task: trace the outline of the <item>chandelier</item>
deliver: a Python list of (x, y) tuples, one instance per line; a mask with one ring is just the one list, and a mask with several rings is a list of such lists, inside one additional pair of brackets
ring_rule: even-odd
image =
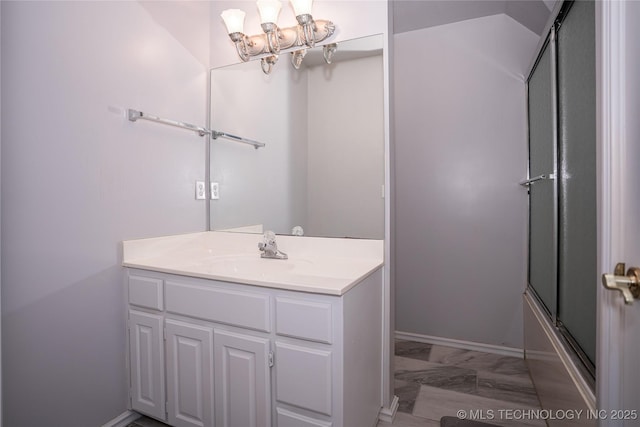
[[(291, 52), (291, 60), (294, 67), (299, 69), (308, 48), (313, 48), (315, 44), (323, 41), (332, 36), (335, 30), (335, 25), (329, 20), (314, 20), (311, 13), (312, 0), (290, 0), (298, 25), (291, 27), (281, 28), (276, 24), (282, 5), (280, 0), (258, 0), (257, 2), (263, 34), (247, 36), (244, 32), (244, 26), (245, 12), (238, 9), (229, 9), (222, 12), (221, 16), (225, 23), (230, 39), (234, 42), (238, 56), (243, 61), (248, 61), (252, 57), (261, 56), (261, 66), (264, 74), (270, 74), (281, 52), (285, 50)], [(326, 63), (330, 63), (336, 50), (336, 44), (328, 44), (323, 47), (323, 52)]]

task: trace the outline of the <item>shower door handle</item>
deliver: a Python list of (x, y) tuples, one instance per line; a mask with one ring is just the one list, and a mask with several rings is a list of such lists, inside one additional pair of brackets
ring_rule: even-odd
[(555, 174), (551, 173), (552, 174), (542, 174), (535, 177), (520, 182), (519, 185), (523, 186), (524, 187), (528, 187), (532, 185), (534, 183), (543, 180), (554, 180), (555, 178)]
[(610, 290), (615, 290), (621, 292), (625, 300), (625, 304), (629, 305), (633, 303), (634, 299), (640, 299), (640, 268), (636, 267), (632, 267), (627, 270), (626, 275), (624, 275), (625, 265), (624, 263), (618, 263), (614, 271), (614, 274), (603, 274), (602, 279), (602, 283), (604, 287)]

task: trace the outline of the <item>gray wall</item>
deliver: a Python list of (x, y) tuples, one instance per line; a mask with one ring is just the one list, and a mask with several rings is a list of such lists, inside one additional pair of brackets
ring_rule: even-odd
[(524, 73), (538, 41), (538, 36), (506, 15), (501, 14), (394, 35), (395, 145), (395, 247), (396, 330), (426, 336), (522, 348), (522, 305), (520, 296), (526, 285), (526, 193), (517, 183), (527, 176), (526, 121)]
[(123, 117), (127, 107), (194, 123), (206, 123), (206, 67), (136, 2), (1, 2), (2, 84), (2, 325), (4, 424), (12, 427), (55, 426), (99, 426), (122, 413), (126, 409), (127, 389), (125, 373), (125, 302), (120, 240), (205, 230), (206, 225), (204, 201), (194, 201), (194, 181), (204, 178), (205, 140), (189, 132), (146, 122), (131, 123)]

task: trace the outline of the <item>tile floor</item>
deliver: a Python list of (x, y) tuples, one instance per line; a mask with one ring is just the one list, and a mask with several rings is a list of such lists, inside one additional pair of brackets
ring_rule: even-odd
[[(395, 393), (399, 398), (399, 408), (393, 427), (440, 426), (439, 419), (444, 416), (457, 416), (458, 411), (485, 417), (483, 422), (504, 426), (545, 426), (545, 421), (524, 419), (530, 410), (540, 409), (538, 398), (532, 383), (524, 360), (519, 358), (416, 342), (397, 340), (395, 352)], [(386, 427), (392, 424), (380, 422), (377, 427)]]
[[(537, 395), (531, 381), (524, 359), (493, 354), (409, 341), (397, 340), (395, 352), (395, 393), (399, 398), (399, 409), (393, 424), (382, 422), (378, 423), (378, 427), (433, 427), (440, 426), (440, 418), (444, 416), (456, 416), (458, 411), (462, 411), (484, 417), (484, 422), (502, 426), (546, 426), (545, 421), (521, 419), (531, 410), (540, 409)], [(165, 425), (149, 418), (143, 417), (130, 424), (126, 427), (166, 427)]]

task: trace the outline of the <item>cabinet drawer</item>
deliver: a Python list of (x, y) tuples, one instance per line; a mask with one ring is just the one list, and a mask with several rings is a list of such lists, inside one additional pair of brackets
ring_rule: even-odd
[(333, 424), (330, 422), (318, 420), (301, 415), (281, 408), (277, 408), (277, 427), (331, 427)]
[(276, 334), (281, 335), (310, 340), (325, 343), (332, 343), (332, 309), (331, 304), (312, 301), (307, 301), (278, 297), (276, 300)]
[(163, 281), (160, 279), (137, 276), (130, 276), (128, 281), (129, 303), (135, 305), (161, 311), (164, 309), (163, 298)]
[(331, 352), (282, 343), (276, 343), (276, 353), (275, 357), (276, 371), (276, 399), (281, 402), (327, 415), (332, 415), (332, 356)]
[(166, 310), (174, 313), (247, 328), (268, 332), (270, 331), (269, 296), (260, 294), (217, 288), (204, 285), (188, 284), (166, 281)]

